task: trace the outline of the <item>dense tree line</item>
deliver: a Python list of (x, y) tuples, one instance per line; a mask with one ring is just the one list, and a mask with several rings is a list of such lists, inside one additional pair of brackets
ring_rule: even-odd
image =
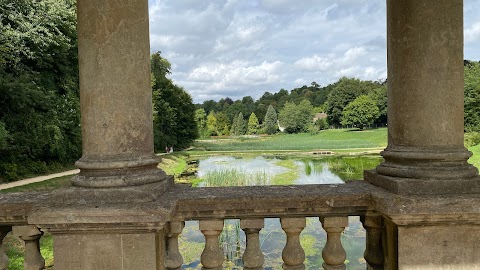
[(46, 0), (42, 1), (26, 0), (15, 0), (13, 1), (0, 1), (0, 153), (0, 178), (9, 181), (29, 173), (43, 173), (61, 164), (70, 163), (78, 159), (81, 153), (79, 114), (78, 68), (76, 38), (76, 6), (74, 0)]
[[(361, 128), (368, 125), (377, 124), (384, 125), (387, 121), (386, 113), (387, 111), (386, 82), (373, 82), (344, 77), (333, 83), (323, 87), (315, 82), (289, 91), (282, 89), (276, 93), (265, 92), (256, 102), (250, 95), (235, 101), (227, 97), (218, 101), (210, 100), (205, 101), (201, 104), (197, 104), (197, 118), (202, 136), (221, 135), (243, 135), (251, 132), (246, 124), (250, 122), (247, 118), (253, 114), (259, 122), (256, 134), (260, 133), (275, 134), (279, 128), (278, 124), (288, 133), (313, 132), (333, 126), (351, 125)], [(373, 109), (374, 106), (378, 112), (368, 113), (367, 118), (355, 116), (355, 112), (346, 112), (344, 117), (344, 108), (351, 110), (358, 107), (351, 106), (347, 108), (348, 105), (363, 95), (367, 96), (360, 99), (355, 104), (361, 103), (361, 108)], [(328, 119), (318, 119), (316, 124), (312, 121), (314, 114), (324, 112), (328, 114)], [(218, 123), (214, 126), (205, 124), (212, 121), (214, 117)], [(272, 118), (267, 119), (267, 115), (274, 116), (274, 124)], [(239, 128), (239, 124), (247, 127)], [(240, 114), (243, 119), (238, 119)], [(367, 100), (367, 104), (362, 104)]]

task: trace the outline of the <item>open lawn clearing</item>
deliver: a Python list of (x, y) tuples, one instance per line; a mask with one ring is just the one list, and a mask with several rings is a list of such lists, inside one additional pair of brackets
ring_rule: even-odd
[(242, 137), (226, 140), (227, 139), (215, 140), (197, 140), (194, 146), (198, 149), (204, 149), (208, 151), (247, 151), (264, 150), (268, 151), (281, 150), (302, 151), (355, 149), (359, 148), (368, 149), (384, 148), (387, 144), (387, 128), (380, 128), (361, 131), (350, 129), (339, 129), (325, 130), (314, 135), (306, 133), (300, 134), (281, 134), (270, 136), (261, 136), (253, 138), (252, 137), (246, 138)]

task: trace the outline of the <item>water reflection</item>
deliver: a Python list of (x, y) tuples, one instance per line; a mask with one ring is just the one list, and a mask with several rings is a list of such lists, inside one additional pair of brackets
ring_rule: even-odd
[[(217, 156), (207, 158), (199, 161), (198, 176), (201, 181), (199, 186), (263, 185), (278, 184), (334, 184), (342, 183), (348, 179), (362, 179), (363, 170), (375, 168), (382, 160), (378, 157), (332, 157), (317, 159), (297, 158), (299, 159), (257, 156), (250, 158), (241, 158), (229, 156)], [(261, 248), (265, 255), (264, 269), (281, 269), (282, 260), (281, 253), (286, 241), (286, 237), (280, 226), (279, 219), (265, 219), (265, 227), (260, 233), (260, 240)], [(326, 242), (326, 232), (322, 229), (319, 219), (315, 218), (307, 218), (307, 225), (301, 235), (301, 242), (306, 254), (305, 264), (307, 269), (320, 269), (322, 265), (321, 251)], [(226, 260), (223, 269), (242, 269), (241, 257), (245, 247), (245, 236), (239, 225), (239, 220), (226, 220), (224, 230), (220, 237)], [(363, 258), (365, 243), (365, 233), (358, 217), (349, 217), (349, 226), (342, 235), (342, 242), (347, 254), (347, 269), (365, 269), (365, 262)], [(198, 221), (188, 221), (180, 238), (180, 249), (185, 261), (183, 269), (201, 269), (199, 259), (204, 246), (204, 239), (198, 228)]]

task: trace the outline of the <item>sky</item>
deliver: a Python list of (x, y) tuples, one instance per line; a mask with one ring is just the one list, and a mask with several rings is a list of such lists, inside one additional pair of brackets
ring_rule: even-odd
[[(344, 76), (376, 81), (386, 79), (386, 0), (149, 0), (150, 30), (151, 52), (161, 51), (163, 56), (171, 62), (172, 68), (170, 78), (177, 84), (184, 87), (197, 104), (209, 99), (218, 100), (227, 97), (236, 100), (248, 95), (258, 100), (264, 92), (276, 93), (283, 88), (288, 90), (315, 82), (324, 87)], [(464, 17), (465, 59), (480, 61), (480, 0), (464, 0)]]

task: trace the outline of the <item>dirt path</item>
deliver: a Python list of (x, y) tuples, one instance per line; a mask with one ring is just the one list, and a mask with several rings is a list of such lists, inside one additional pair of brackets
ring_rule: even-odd
[(71, 175), (79, 173), (79, 169), (74, 169), (76, 170), (72, 170), (48, 175), (35, 177), (21, 180), (9, 183), (4, 184), (0, 184), (0, 190), (2, 190), (25, 185), (29, 184), (43, 181), (48, 180), (54, 178)]

